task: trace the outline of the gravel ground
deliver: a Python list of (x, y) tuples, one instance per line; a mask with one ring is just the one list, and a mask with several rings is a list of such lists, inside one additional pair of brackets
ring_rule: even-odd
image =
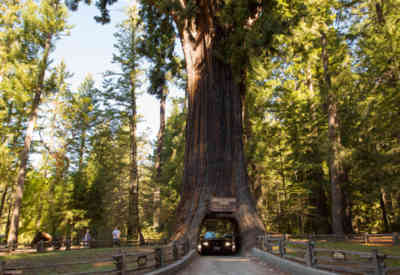
[(190, 265), (176, 275), (194, 275), (198, 274), (215, 275), (285, 275), (289, 274), (278, 270), (268, 264), (261, 261), (256, 257), (248, 256), (250, 257), (240, 256), (200, 256), (195, 259)]

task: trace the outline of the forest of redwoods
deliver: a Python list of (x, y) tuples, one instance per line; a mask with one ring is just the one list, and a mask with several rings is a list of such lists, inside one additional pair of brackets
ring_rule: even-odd
[[(29, 241), (37, 231), (46, 231), (53, 235), (80, 237), (88, 227), (97, 239), (107, 239), (116, 224), (127, 238), (137, 238), (139, 230), (146, 238), (170, 237), (174, 230), (176, 209), (180, 199), (184, 165), (187, 98), (185, 91), (187, 78), (182, 54), (177, 49), (176, 26), (165, 16), (158, 16), (157, 11), (148, 7), (153, 2), (144, 0), (129, 9), (115, 36), (114, 62), (121, 70), (104, 72), (104, 83), (96, 83), (89, 75), (76, 90), (71, 89), (70, 75), (74, 73), (63, 64), (51, 63), (52, 53), (65, 36), (75, 30), (68, 24), (67, 14), (73, 11), (60, 0), (24, 1), (5, 0), (0, 3), (0, 232), (3, 240)], [(267, 231), (291, 233), (374, 232), (400, 231), (400, 0), (320, 0), (292, 1), (276, 0), (272, 17), (287, 18), (285, 26), (266, 20), (263, 27), (270, 30), (269, 41), (259, 41), (256, 34), (249, 43), (267, 45), (264, 50), (248, 51), (248, 71), (241, 74), (245, 92), (243, 108), (243, 139), (249, 184), (256, 201), (258, 213)], [(151, 107), (160, 114), (160, 129), (156, 141), (137, 133), (137, 124), (144, 123), (137, 112), (136, 97), (144, 91), (154, 95), (161, 104)], [(239, 13), (242, 1), (220, 1), (233, 11)], [(180, 98), (167, 98), (170, 87), (181, 89)], [(332, 208), (342, 212), (339, 229), (332, 216)], [(166, 100), (172, 104), (172, 112), (165, 113)], [(223, 13), (219, 19), (229, 24), (230, 17)], [(188, 3), (187, 13), (196, 12)], [(240, 62), (233, 66), (240, 69)]]

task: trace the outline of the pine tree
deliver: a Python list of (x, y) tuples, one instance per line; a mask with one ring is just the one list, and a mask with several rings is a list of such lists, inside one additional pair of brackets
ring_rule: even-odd
[(32, 96), (32, 102), (30, 108), (27, 128), (25, 134), (24, 147), (20, 155), (19, 169), (13, 199), (14, 202), (10, 228), (8, 236), (8, 241), (9, 247), (13, 247), (17, 240), (19, 224), (20, 211), (22, 200), (30, 149), (31, 149), (32, 137), (38, 114), (38, 109), (43, 95), (46, 94), (51, 86), (47, 85), (45, 75), (49, 65), (49, 56), (56, 40), (60, 38), (68, 29), (66, 22), (66, 8), (57, 0), (50, 0), (48, 1), (42, 1), (38, 7), (34, 1), (27, 1), (22, 9), (23, 15), (23, 25), (26, 36), (24, 41), (21, 41), (21, 47), (26, 47), (27, 59), (31, 61), (32, 66), (27, 75), (31, 77), (26, 80), (25, 86), (29, 91), (29, 95)]
[(108, 78), (105, 85), (109, 90), (105, 97), (110, 101), (109, 109), (122, 124), (124, 120), (129, 120), (129, 141), (130, 145), (129, 174), (129, 189), (127, 225), (127, 237), (130, 239), (137, 239), (141, 237), (139, 211), (139, 180), (137, 158), (137, 127), (138, 119), (136, 99), (137, 97), (137, 89), (141, 84), (139, 80), (140, 73), (139, 64), (140, 55), (138, 53), (138, 45), (141, 41), (140, 32), (140, 25), (137, 13), (137, 9), (134, 5), (128, 12), (128, 19), (123, 22), (119, 26), (119, 30), (115, 35), (118, 43), (114, 45), (117, 51), (113, 58), (113, 62), (119, 65), (122, 73), (108, 72), (106, 75)]

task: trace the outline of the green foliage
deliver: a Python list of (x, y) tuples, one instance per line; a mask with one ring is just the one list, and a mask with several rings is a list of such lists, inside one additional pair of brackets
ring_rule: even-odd
[(185, 110), (181, 107), (185, 103), (180, 99), (175, 99), (173, 102), (173, 109), (168, 119), (164, 137), (164, 141), (161, 156), (163, 163), (159, 183), (161, 187), (162, 208), (160, 225), (162, 225), (161, 230), (167, 233), (167, 235), (172, 235), (175, 223), (174, 217), (175, 215), (175, 211), (180, 199), (180, 193), (183, 174), (183, 168), (185, 145), (185, 138), (184, 134), (186, 125), (185, 121), (186, 115)]
[[(340, 157), (347, 177), (343, 188), (346, 212), (350, 221), (350, 231), (391, 231), (398, 226), (398, 204), (393, 202), (398, 196), (398, 167), (396, 159), (398, 150), (398, 132), (393, 130), (398, 121), (398, 115), (392, 110), (397, 110), (397, 98), (399, 79), (391, 73), (397, 50), (392, 45), (397, 36), (386, 27), (386, 19), (379, 23), (376, 5), (371, 1), (360, 3), (356, 1), (349, 7), (338, 2), (322, 2), (317, 5), (308, 6), (311, 16), (302, 19), (296, 28), (290, 29), (294, 36), (277, 36), (274, 42), (279, 55), (270, 56), (263, 61), (259, 58), (254, 59), (248, 87), (249, 93), (246, 100), (251, 134), (246, 145), (253, 190), (259, 201), (259, 209), (268, 230), (299, 233), (304, 232), (330, 233), (330, 203), (329, 175), (327, 165), (329, 151), (327, 146), (326, 95), (321, 57), (321, 37), (324, 32), (327, 36), (331, 90), (337, 98), (340, 124), (340, 135), (343, 147)], [(390, 1), (383, 7), (385, 16), (393, 24), (398, 15), (392, 12), (396, 4)]]
[[(2, 1), (0, 8), (3, 11), (0, 16), (0, 59), (2, 66), (0, 74), (0, 84), (1, 96), (0, 119), (1, 123), (0, 130), (5, 147), (2, 151), (4, 158), (3, 164), (4, 176), (0, 180), (2, 188), (1, 214), (3, 215), (6, 210), (9, 214), (13, 201), (10, 194), (15, 190), (16, 175), (19, 168), (23, 170), (27, 168), (22, 159), (28, 158), (26, 148), (30, 148), (31, 140), (30, 134), (26, 133), (27, 121), (32, 121), (43, 96), (45, 98), (51, 94), (62, 92), (65, 88), (64, 79), (67, 75), (65, 65), (61, 65), (55, 68), (51, 66), (49, 56), (54, 47), (57, 40), (68, 33), (69, 27), (66, 22), (67, 10), (63, 4), (55, 0), (38, 1)], [(26, 184), (27, 193), (24, 197), (22, 209), (22, 213), (26, 213), (27, 219), (22, 220), (23, 227), (20, 231), (31, 235), (34, 230), (40, 228), (40, 217), (29, 212), (35, 210), (39, 212), (47, 210), (46, 204), (41, 208), (35, 208), (38, 204), (33, 203), (31, 189), (36, 191), (43, 188), (47, 178), (37, 174), (27, 179), (31, 181)], [(17, 163), (17, 157), (20, 153), (21, 164)], [(16, 203), (14, 207), (19, 209), (20, 205)], [(29, 137), (24, 144), (25, 135)], [(26, 209), (33, 204), (32, 209)], [(55, 206), (55, 210), (62, 210)], [(24, 147), (25, 153), (21, 153)], [(8, 230), (8, 226), (2, 229)]]

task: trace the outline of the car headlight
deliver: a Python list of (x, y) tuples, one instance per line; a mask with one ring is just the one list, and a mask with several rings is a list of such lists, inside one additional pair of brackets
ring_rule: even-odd
[(202, 244), (198, 244), (198, 248), (197, 246), (199, 252), (200, 251), (201, 251), (202, 246), (200, 245)]
[(206, 241), (201, 244), (204, 246), (208, 246), (210, 244)]
[(225, 246), (231, 246), (231, 242), (225, 242)]

